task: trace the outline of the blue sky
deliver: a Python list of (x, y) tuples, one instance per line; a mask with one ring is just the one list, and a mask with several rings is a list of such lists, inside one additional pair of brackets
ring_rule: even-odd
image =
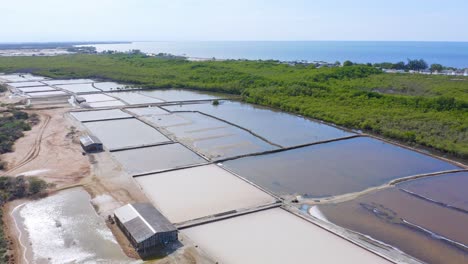
[(144, 40), (341, 40), (468, 41), (468, 0), (394, 0), (390, 1), (368, 0), (268, 0), (231, 0), (227, 1), (215, 0), (129, 0), (17, 0), (13, 1), (1, 0), (0, 5), (1, 17), (0, 42), (53, 41)]

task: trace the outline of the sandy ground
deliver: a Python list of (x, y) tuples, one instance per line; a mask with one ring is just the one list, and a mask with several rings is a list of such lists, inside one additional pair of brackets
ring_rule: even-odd
[(31, 131), (27, 131), (24, 136), (17, 141), (14, 146), (14, 152), (2, 155), (1, 159), (7, 163), (7, 169), (0, 172), (3, 175), (16, 176), (20, 175), (31, 176), (36, 176), (43, 179), (49, 183), (55, 184), (57, 188), (63, 187), (78, 183), (82, 179), (86, 177), (90, 174), (90, 166), (87, 158), (81, 154), (81, 148), (78, 142), (78, 138), (79, 132), (73, 132), (71, 124), (64, 115), (67, 109), (54, 109), (50, 110), (27, 110), (30, 114), (35, 113), (39, 115), (40, 119), (40, 123), (34, 126)]

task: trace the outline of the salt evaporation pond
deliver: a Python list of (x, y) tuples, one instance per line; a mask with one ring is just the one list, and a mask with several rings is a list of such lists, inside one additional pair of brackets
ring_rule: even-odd
[(108, 101), (114, 101), (118, 100), (110, 96), (103, 94), (87, 94), (78, 96), (86, 100), (86, 102), (90, 103)]
[(138, 116), (148, 116), (165, 114), (169, 114), (169, 112), (158, 107), (140, 107), (138, 108), (126, 108), (126, 110)]
[(67, 80), (51, 80), (43, 81), (43, 83), (45, 83), (49, 85), (57, 85), (74, 84), (80, 84), (93, 83), (94, 81), (95, 80), (87, 79), (69, 79)]
[(197, 164), (206, 163), (206, 161), (202, 158), (183, 146), (177, 143), (170, 144), (151, 147), (112, 152), (112, 154), (125, 168), (128, 173), (134, 175), (144, 173), (177, 168)]
[(79, 94), (80, 93), (87, 93), (96, 92), (100, 92), (102, 91), (93, 87), (92, 83), (86, 83), (84, 84), (75, 84), (59, 85), (55, 85), (55, 87), (69, 91), (73, 93)]
[(22, 235), (30, 238), (28, 242), (23, 242), (27, 248), (26, 256), (32, 256), (33, 263), (128, 263), (133, 262), (123, 252), (111, 232), (107, 227), (103, 219), (98, 216), (91, 204), (89, 194), (80, 187), (59, 192), (52, 196), (39, 200), (26, 203), (14, 217), (19, 223)]
[(11, 83), (7, 83), (7, 85), (17, 88), (26, 87), (31, 87), (44, 86), (46, 85), (42, 83), (37, 81), (34, 81), (30, 82), (21, 82)]
[(365, 263), (373, 264), (390, 262), (342, 238), (280, 208), (275, 208), (198, 226), (182, 230), (192, 241), (211, 256), (219, 263), (239, 263), (248, 264), (267, 263), (271, 264), (296, 263)]
[(468, 214), (419, 198), (396, 188), (390, 188), (371, 193), (343, 203), (320, 206), (320, 210), (328, 220), (336, 224), (371, 237), (397, 248), (419, 259), (428, 263), (466, 263), (468, 244), (468, 230), (465, 225), (468, 221)]
[(94, 83), (94, 85), (95, 87), (103, 91), (112, 91), (126, 89), (130, 88), (131, 85), (117, 84), (119, 83), (111, 82), (98, 82)]
[(177, 140), (191, 146), (204, 156), (212, 160), (217, 159), (231, 157), (274, 149), (278, 148), (241, 129), (218, 120), (198, 113), (176, 113), (164, 115), (148, 116), (142, 117), (153, 123), (167, 133), (175, 136)]
[(49, 86), (34, 86), (30, 87), (18, 88), (18, 90), (19, 90), (26, 93), (35, 92), (52, 91), (56, 91), (56, 89)]
[(36, 81), (45, 80), (46, 78), (46, 77), (30, 75), (31, 74), (7, 74), (5, 75), (0, 75), (0, 79), (4, 80), (6, 82), (19, 82), (32, 81)]
[(111, 100), (113, 101), (109, 101), (95, 102), (87, 103), (90, 107), (94, 108), (107, 107), (111, 107), (122, 106), (126, 105), (122, 102), (117, 100)]
[(457, 169), (459, 168), (441, 160), (371, 138), (364, 137), (350, 139), (300, 148), (277, 153), (243, 158), (225, 162), (224, 165), (231, 170), (263, 187), (281, 195), (294, 194), (304, 195), (308, 197), (324, 197), (362, 191), (368, 188), (381, 185), (402, 177), (426, 173)]
[(186, 221), (228, 212), (235, 210), (240, 210), (257, 207), (275, 202), (275, 198), (222, 169), (214, 164), (154, 174), (146, 176), (134, 177), (140, 186), (156, 207), (173, 223), (180, 223)]
[(201, 104), (189, 104), (169, 106), (163, 107), (171, 111), (199, 111), (233, 123), (249, 130), (265, 138), (274, 143), (284, 146), (293, 146), (345, 137), (354, 135), (354, 134), (337, 128), (301, 117), (282, 112), (238, 102), (228, 101), (222, 101), (219, 105), (215, 105), (207, 103)]
[(112, 93), (108, 93), (111, 95), (118, 98), (126, 103), (131, 105), (136, 104), (144, 104), (159, 103), (164, 101), (158, 99), (146, 96), (136, 92), (114, 92)]
[(97, 121), (84, 123), (84, 126), (91, 131), (91, 133), (97, 137), (103, 142), (104, 146), (111, 150), (129, 147), (134, 147), (143, 146), (167, 142), (170, 140), (155, 129), (136, 119), (119, 119), (117, 120)]
[(87, 111), (75, 112), (69, 113), (79, 121), (93, 121), (111, 119), (131, 118), (132, 116), (118, 109), (112, 109), (108, 110)]
[(409, 181), (404, 182), (397, 185), (399, 188), (416, 195), (434, 202), (442, 204), (445, 206), (452, 207), (463, 210), (468, 213), (468, 172), (460, 172), (454, 173), (446, 174)]
[(156, 90), (145, 90), (139, 91), (140, 94), (168, 102), (190, 101), (199, 100), (209, 100), (218, 99), (219, 97), (211, 94), (197, 91), (192, 91), (176, 89), (160, 89)]
[(40, 92), (28, 93), (28, 96), (35, 98), (36, 97), (46, 97), (61, 96), (65, 96), (70, 95), (65, 92), (61, 91), (47, 91), (43, 92)]

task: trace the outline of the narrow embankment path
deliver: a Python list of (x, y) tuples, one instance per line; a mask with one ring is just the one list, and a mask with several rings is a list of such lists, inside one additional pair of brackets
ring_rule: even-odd
[(32, 144), (31, 148), (26, 154), (26, 155), (10, 168), (0, 176), (4, 176), (10, 174), (20, 168), (24, 166), (32, 161), (37, 158), (41, 150), (41, 145), (44, 133), (50, 121), (51, 117), (52, 116), (45, 114), (41, 114), (42, 120), (42, 124), (41, 122), (40, 126), (39, 130), (33, 144)]

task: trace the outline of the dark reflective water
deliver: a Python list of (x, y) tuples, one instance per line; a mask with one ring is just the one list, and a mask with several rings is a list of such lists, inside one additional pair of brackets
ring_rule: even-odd
[(290, 114), (239, 102), (229, 101), (222, 101), (218, 106), (209, 103), (203, 104), (193, 104), (172, 106), (164, 107), (171, 111), (199, 111), (233, 123), (251, 131), (263, 137), (276, 144), (283, 146), (293, 146), (333, 139), (350, 136), (354, 134), (325, 124), (312, 121), (308, 119)]
[(434, 158), (374, 139), (365, 137), (360, 137), (346, 140), (312, 146), (266, 155), (249, 157), (225, 162), (225, 166), (240, 175), (278, 194), (299, 194), (311, 197), (323, 197), (361, 191), (370, 187), (381, 185), (395, 179), (407, 176), (425, 173), (455, 169), (458, 167)]

